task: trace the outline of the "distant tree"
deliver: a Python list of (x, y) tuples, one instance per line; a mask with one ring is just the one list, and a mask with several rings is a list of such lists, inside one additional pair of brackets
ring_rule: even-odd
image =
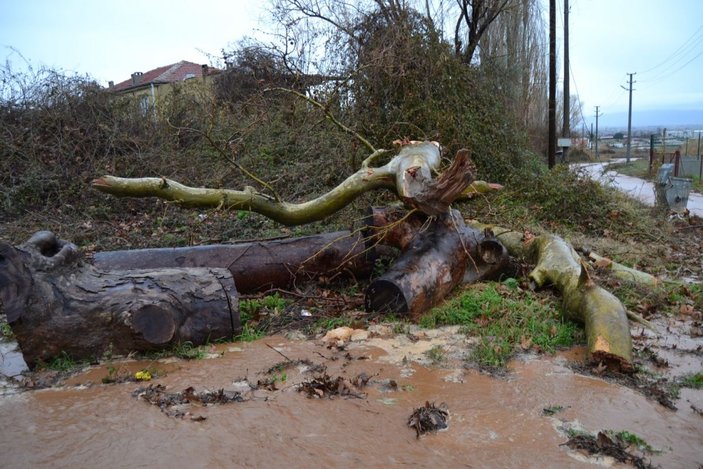
[(625, 137), (624, 136), (623, 132), (618, 132), (613, 135), (614, 139), (621, 140)]

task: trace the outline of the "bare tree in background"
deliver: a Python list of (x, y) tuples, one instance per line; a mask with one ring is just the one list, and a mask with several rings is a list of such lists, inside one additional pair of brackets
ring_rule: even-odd
[(509, 0), (504, 10), (487, 29), (481, 41), (480, 52), (481, 63), (499, 68), (504, 76), (506, 89), (510, 101), (508, 104), (521, 124), (527, 128), (536, 128), (544, 126), (547, 117), (546, 98), (547, 67), (546, 60), (546, 47), (544, 33), (546, 27), (539, 2), (532, 0)]

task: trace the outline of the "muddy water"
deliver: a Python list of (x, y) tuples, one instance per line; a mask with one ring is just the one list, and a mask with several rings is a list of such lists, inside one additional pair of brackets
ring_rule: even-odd
[[(567, 365), (582, 358), (582, 351), (550, 358), (530, 357), (513, 362), (510, 373), (500, 379), (462, 368), (452, 358), (431, 367), (418, 363), (417, 339), (412, 350), (396, 338), (382, 343), (375, 339), (351, 344), (346, 351), (333, 351), (309, 341), (294, 341), (271, 336), (256, 343), (218, 346), (212, 359), (188, 362), (129, 363), (122, 365), (129, 372), (148, 366), (166, 375), (156, 381), (174, 392), (193, 385), (198, 390), (234, 389), (245, 377), (250, 383), (267, 376), (258, 373), (284, 360), (270, 345), (292, 360), (305, 358), (326, 365), (329, 375), (352, 378), (362, 371), (372, 376), (363, 399), (309, 399), (296, 390), (296, 384), (311, 377), (302, 366), (289, 368), (277, 391), (260, 390), (245, 392), (246, 402), (188, 409), (192, 416), (207, 417), (204, 421), (170, 418), (157, 408), (131, 396), (139, 383), (99, 384), (108, 372), (104, 366), (75, 377), (62, 388), (20, 393), (0, 398), (0, 466), (8, 468), (45, 467), (350, 467), (384, 467), (405, 465), (417, 467), (591, 467), (594, 462), (559, 445), (567, 440), (560, 427), (577, 425), (591, 432), (602, 429), (631, 430), (665, 452), (651, 459), (664, 467), (695, 467), (703, 461), (703, 418), (681, 402), (679, 412), (670, 411), (630, 389), (574, 373)], [(413, 409), (427, 402), (446, 402), (450, 413), (448, 430), (418, 438), (406, 423)], [(703, 392), (684, 390), (683, 398), (703, 409)], [(552, 417), (542, 416), (542, 408), (559, 404), (566, 409)]]

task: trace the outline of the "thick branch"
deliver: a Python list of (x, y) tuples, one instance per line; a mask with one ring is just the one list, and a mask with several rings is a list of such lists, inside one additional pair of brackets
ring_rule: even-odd
[(364, 192), (384, 188), (396, 191), (404, 200), (414, 198), (431, 178), (431, 172), (438, 168), (440, 160), (439, 148), (435, 143), (423, 142), (405, 146), (388, 164), (378, 168), (365, 167), (356, 172), (339, 185), (327, 193), (310, 201), (296, 204), (276, 201), (250, 187), (246, 187), (243, 191), (225, 189), (197, 188), (187, 186), (165, 178), (122, 178), (111, 176), (104, 176), (93, 181), (92, 186), (100, 191), (117, 196), (142, 197), (157, 197), (190, 207), (219, 208), (254, 211), (285, 225), (299, 225), (323, 219), (346, 206)]
[(474, 223), (469, 223), (476, 228), (491, 228), (498, 238), (513, 256), (524, 258), (537, 264), (529, 276), (536, 286), (554, 285), (562, 294), (564, 308), (567, 315), (584, 323), (586, 332), (589, 353), (595, 361), (602, 361), (625, 370), (632, 369), (632, 344), (626, 310), (620, 301), (613, 295), (593, 282), (580, 258), (571, 245), (559, 237), (552, 235), (543, 235), (525, 239), (522, 233), (502, 228)]

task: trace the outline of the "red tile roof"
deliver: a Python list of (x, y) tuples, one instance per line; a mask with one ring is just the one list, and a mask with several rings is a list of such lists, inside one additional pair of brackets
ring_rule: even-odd
[[(137, 72), (129, 79), (114, 85), (110, 90), (118, 92), (153, 84), (169, 83), (183, 81), (189, 78), (199, 77), (203, 77), (203, 69), (202, 65), (186, 61), (181, 61), (177, 63), (160, 67), (143, 73)], [(213, 68), (207, 68), (207, 76), (219, 72), (219, 70)]]

